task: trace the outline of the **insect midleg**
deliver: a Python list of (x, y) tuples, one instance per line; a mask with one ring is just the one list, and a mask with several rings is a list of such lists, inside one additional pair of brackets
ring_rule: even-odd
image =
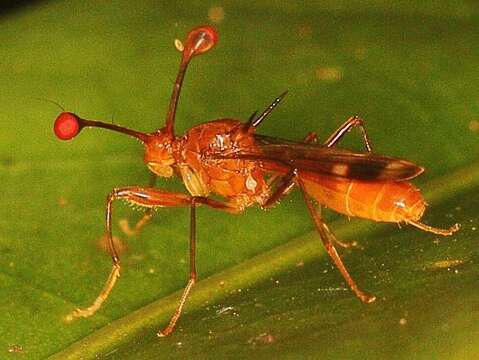
[(352, 116), (343, 124), (325, 141), (324, 145), (328, 147), (335, 146), (344, 135), (351, 130), (354, 126), (358, 126), (360, 128), (365, 144), (366, 148), (368, 152), (372, 152), (372, 147), (364, 125), (364, 120), (356, 116)]
[[(291, 169), (287, 174), (281, 177), (278, 176), (274, 176), (269, 179), (269, 185), (271, 186), (278, 181), (282, 181), (276, 188), (274, 192), (265, 201), (262, 205), (262, 208), (270, 208), (291, 192), (295, 184), (295, 180), (297, 169)], [(318, 139), (316, 132), (309, 132), (303, 140), (303, 143), (316, 143)]]
[(280, 180), (281, 181), (274, 191), (265, 201), (261, 206), (264, 210), (272, 207), (284, 197), (290, 193), (293, 188), (295, 184), (294, 179), (296, 176), (296, 169), (292, 169), (285, 175), (281, 177), (275, 177), (273, 180), (271, 185), (276, 182)]
[(169, 324), (162, 330), (157, 333), (158, 336), (163, 337), (169, 335), (173, 330), (179, 318), (180, 317), (188, 296), (197, 279), (196, 264), (196, 202), (194, 196), (191, 202), (190, 225), (190, 272), (188, 281), (186, 286), (180, 299), (179, 303), (175, 312), (171, 318)]
[(335, 238), (327, 226), (323, 221), (319, 213), (315, 207), (311, 199), (306, 192), (304, 185), (299, 177), (297, 178), (297, 182), (301, 190), (308, 209), (325, 248), (331, 258), (351, 289), (360, 300), (365, 303), (371, 303), (377, 300), (375, 296), (367, 294), (360, 290), (346, 268), (333, 244)]
[(164, 329), (159, 331), (157, 335), (161, 337), (167, 336), (172, 333), (181, 314), (187, 299), (191, 291), (197, 280), (196, 261), (196, 204), (201, 203), (220, 210), (236, 213), (238, 212), (235, 207), (227, 203), (203, 197), (190, 197), (191, 206), (190, 229), (190, 275), (177, 307), (168, 324)]

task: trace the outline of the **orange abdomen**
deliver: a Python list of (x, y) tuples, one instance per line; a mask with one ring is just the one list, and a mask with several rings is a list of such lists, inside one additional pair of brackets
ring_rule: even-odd
[(304, 184), (307, 193), (321, 204), (338, 212), (353, 217), (358, 217), (386, 222), (400, 222), (410, 220), (418, 221), (424, 213), (426, 204), (419, 190), (410, 183), (405, 181), (399, 182), (385, 182), (363, 181), (327, 177), (309, 173), (300, 173), (299, 175)]

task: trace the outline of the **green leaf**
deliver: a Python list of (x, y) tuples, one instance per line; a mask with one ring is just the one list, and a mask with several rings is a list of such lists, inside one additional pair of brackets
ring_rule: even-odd
[[(357, 2), (330, 1), (306, 4), (270, 2), (181, 3), (135, 2), (61, 2), (42, 2), (3, 16), (0, 25), (0, 180), (4, 187), (0, 217), (0, 349), (0, 357), (16, 357), (9, 350), (21, 351), (18, 358), (93, 358), (97, 355), (114, 359), (259, 357), (264, 358), (473, 358), (478, 356), (477, 274), (478, 174), (478, 7), (473, 1), (389, 4), (379, 1)], [(179, 56), (172, 43), (194, 26), (212, 21), (207, 16), (214, 6), (224, 9), (224, 19), (217, 25), (221, 41), (211, 53), (195, 59), (187, 75), (178, 114), (178, 133), (209, 119), (225, 117), (245, 119), (256, 109), (261, 110), (286, 88), (289, 96), (260, 128), (261, 133), (295, 140), (314, 130), (324, 139), (352, 114), (363, 116), (376, 152), (406, 158), (425, 166), (428, 171), (417, 181), (431, 204), (424, 220), (428, 223), (445, 227), (459, 221), (463, 230), (444, 240), (416, 230), (352, 219), (338, 222), (333, 214), (331, 226), (342, 240), (358, 240), (363, 250), (342, 251), (343, 259), (360, 286), (379, 297), (376, 303), (364, 306), (350, 292), (323, 251), (299, 194), (295, 193), (269, 213), (250, 208), (243, 216), (230, 216), (202, 207), (198, 212), (198, 268), (201, 281), (196, 286), (175, 334), (162, 340), (154, 335), (170, 318), (188, 274), (188, 210), (169, 209), (160, 210), (154, 220), (137, 238), (126, 238), (116, 226), (115, 233), (128, 247), (122, 254), (122, 276), (108, 301), (94, 317), (67, 324), (63, 319), (75, 307), (89, 305), (100, 290), (111, 267), (109, 256), (97, 245), (102, 235), (105, 197), (116, 186), (147, 184), (148, 176), (139, 145), (128, 138), (96, 129), (86, 130), (71, 143), (56, 141), (50, 129), (59, 111), (47, 98), (82, 116), (115, 122), (142, 131), (153, 131), (163, 123)], [(133, 222), (141, 216), (121, 204), (114, 204), (115, 223), (124, 217)], [(356, 149), (362, 148), (359, 136), (352, 131), (343, 144)], [(180, 182), (158, 182), (161, 187), (184, 191)]]
[[(369, 356), (381, 357), (397, 355), (398, 347), (405, 347), (404, 358), (415, 354), (428, 359), (434, 354), (441, 358), (448, 358), (457, 353), (470, 355), (479, 353), (474, 344), (478, 329), (475, 323), (479, 318), (479, 312), (475, 308), (479, 295), (470, 289), (474, 288), (477, 274), (473, 266), (479, 255), (464, 240), (475, 236), (477, 216), (471, 219), (457, 206), (453, 214), (463, 225), (462, 234), (449, 241), (433, 237), (427, 242), (412, 231), (375, 231), (365, 222), (360, 226), (343, 223), (337, 226), (337, 233), (345, 238), (361, 238), (365, 249), (359, 253), (348, 252), (346, 258), (353, 272), (377, 285), (375, 291), (380, 299), (372, 305), (364, 305), (351, 295), (337, 274), (337, 270), (326, 261), (319, 265), (317, 260), (321, 255), (317, 234), (309, 233), (203, 280), (196, 286), (188, 304), (193, 313), (185, 316), (178, 331), (167, 339), (159, 339), (154, 335), (159, 326), (167, 322), (174, 310), (181, 295), (180, 291), (146, 306), (121, 319), (115, 321), (56, 355), (54, 359), (75, 359), (86, 355), (104, 354), (108, 358), (122, 359), (129, 358), (154, 359), (160, 353), (167, 358), (196, 356), (203, 359), (213, 355), (219, 358), (228, 357), (233, 350), (238, 359), (261, 355), (267, 358), (278, 356), (313, 356), (320, 353), (329, 358), (345, 357), (362, 358)], [(474, 166), (441, 179), (441, 183), (448, 183), (460, 196), (455, 197), (467, 208), (478, 206), (478, 201), (462, 190), (478, 185), (479, 163)], [(441, 184), (431, 184), (436, 190), (427, 195), (435, 201), (443, 196)], [(453, 205), (450, 201), (436, 210), (447, 213)], [(473, 329), (471, 333), (459, 335), (464, 328)], [(332, 336), (338, 344), (331, 349)], [(410, 341), (413, 334), (417, 339)]]

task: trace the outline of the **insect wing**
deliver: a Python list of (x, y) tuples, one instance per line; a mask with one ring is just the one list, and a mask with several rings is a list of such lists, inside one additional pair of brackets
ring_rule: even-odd
[(306, 171), (328, 176), (370, 181), (405, 181), (415, 177), (422, 173), (424, 169), (409, 161), (386, 156), (364, 153), (355, 153), (340, 149), (308, 144), (292, 143), (274, 143), (269, 137), (253, 148), (245, 149), (238, 149), (230, 153), (214, 155), (216, 158), (249, 160), (262, 162), (265, 169), (273, 168), (277, 165), (290, 169), (295, 168), (299, 170)]

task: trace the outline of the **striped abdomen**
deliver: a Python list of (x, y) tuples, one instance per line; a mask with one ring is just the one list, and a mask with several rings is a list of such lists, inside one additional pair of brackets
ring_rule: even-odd
[(338, 212), (353, 217), (358, 217), (386, 222), (400, 222), (410, 220), (416, 221), (420, 219), (424, 213), (426, 204), (418, 189), (414, 187), (411, 183), (405, 181), (399, 182), (385, 182), (363, 181), (326, 177), (308, 173), (299, 174), (308, 194), (321, 204)]

